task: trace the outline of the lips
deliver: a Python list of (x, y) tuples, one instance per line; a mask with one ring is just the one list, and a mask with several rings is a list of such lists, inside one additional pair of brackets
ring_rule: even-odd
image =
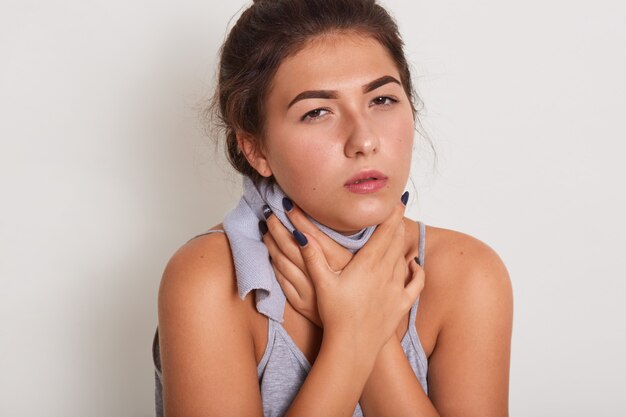
[(388, 177), (380, 172), (372, 170), (367, 170), (361, 172), (348, 180), (344, 185), (344, 186), (349, 192), (359, 194), (367, 194), (374, 193), (382, 189), (387, 185)]
[(344, 185), (347, 186), (364, 183), (364, 182), (368, 181), (387, 180), (388, 177), (382, 173), (378, 171), (372, 170), (366, 170), (368, 171), (363, 171), (346, 181)]

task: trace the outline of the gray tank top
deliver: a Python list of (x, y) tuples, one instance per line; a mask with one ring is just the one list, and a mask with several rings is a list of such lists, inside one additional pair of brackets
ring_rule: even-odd
[[(311, 368), (311, 364), (279, 322), (268, 317), (268, 331), (267, 344), (263, 355), (257, 366), (257, 373), (262, 399), (263, 413), (265, 417), (280, 417), (284, 415), (304, 382)], [(419, 298), (410, 309), (408, 328), (400, 343), (416, 376), (426, 393), (428, 393), (427, 380), (428, 361), (419, 339), (415, 325), (416, 314), (419, 303)], [(162, 381), (158, 335), (158, 329), (153, 340), (153, 357), (155, 368), (155, 400), (157, 417), (163, 417), (162, 390)], [(420, 229), (419, 246), (419, 264), (424, 266), (425, 230), (425, 223), (418, 222)], [(352, 417), (364, 416), (358, 403)]]

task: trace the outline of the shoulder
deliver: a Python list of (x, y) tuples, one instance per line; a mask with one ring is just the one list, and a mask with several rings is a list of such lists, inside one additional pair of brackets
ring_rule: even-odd
[(179, 313), (186, 312), (191, 313), (195, 310), (211, 310), (229, 308), (233, 308), (237, 305), (239, 300), (229, 244), (227, 238), (224, 233), (218, 232), (204, 235), (194, 238), (178, 249), (169, 261), (164, 271), (159, 291), (159, 315), (169, 314), (175, 311)]
[(483, 241), (462, 232), (429, 226), (426, 232), (426, 248), (424, 268), (426, 276), (420, 309), (424, 308), (419, 324), (425, 331), (425, 347), (429, 353), (429, 396), (441, 414), (494, 416), (507, 414), (508, 388), (513, 306), (512, 292), (509, 275), (506, 267), (496, 251)]
[(426, 226), (425, 270), (427, 277), (427, 285), (430, 284), (436, 294), (442, 297), (448, 315), (454, 316), (466, 313), (470, 310), (491, 310), (491, 314), (508, 313), (512, 307), (512, 292), (509, 274), (505, 264), (495, 250), (486, 243), (470, 235), (458, 231), (430, 226)]
[[(163, 380), (163, 392), (165, 415), (174, 412), (178, 415), (214, 415), (218, 413), (232, 415), (256, 415), (261, 406), (256, 371), (255, 348), (249, 312), (252, 308), (252, 297), (241, 300), (238, 293), (230, 248), (226, 236), (222, 233), (213, 233), (193, 239), (181, 247), (172, 257), (165, 268), (159, 292), (159, 341)], [(237, 392), (248, 401), (235, 402), (232, 392)]]
[(509, 277), (507, 269), (497, 252), (486, 243), (468, 234), (453, 230), (431, 226), (426, 226), (426, 263), (433, 272), (445, 271), (447, 279), (458, 281), (456, 285), (467, 286), (480, 285), (495, 285), (509, 282)]

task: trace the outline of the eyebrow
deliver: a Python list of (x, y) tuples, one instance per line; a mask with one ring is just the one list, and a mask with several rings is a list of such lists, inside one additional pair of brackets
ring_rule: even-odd
[[(306, 99), (312, 99), (316, 98), (325, 99), (337, 99), (338, 96), (338, 92), (334, 90), (308, 90), (300, 93), (290, 102), (287, 108), (289, 108), (297, 102)], [(394, 77), (389, 75), (385, 75), (362, 86), (362, 89), (364, 94), (372, 91), (388, 83), (395, 83), (401, 86), (401, 82)]]

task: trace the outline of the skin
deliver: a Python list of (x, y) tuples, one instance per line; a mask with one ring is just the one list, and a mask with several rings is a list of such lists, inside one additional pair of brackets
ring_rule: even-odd
[[(424, 270), (415, 263), (419, 233), (416, 223), (403, 217), (404, 208), (398, 201), (408, 178), (414, 123), (403, 87), (391, 82), (365, 93), (362, 86), (387, 74), (399, 80), (398, 72), (385, 49), (371, 39), (346, 34), (318, 39), (280, 65), (267, 101), (267, 134), (262, 143), (240, 132), (240, 149), (261, 175), (272, 175), (297, 205), (288, 216), (305, 233), (309, 243), (300, 249), (272, 215), (265, 241), (276, 258), (275, 266), (288, 298), (284, 326), (313, 367), (286, 415), (349, 416), (359, 400), (367, 416), (508, 416), (508, 378), (512, 312), (512, 297), (508, 272), (495, 252), (481, 241), (456, 231), (427, 227), (426, 264)], [(214, 234), (192, 240), (173, 256), (164, 273), (159, 294), (159, 320), (165, 413), (170, 416), (262, 416), (256, 368), (267, 344), (267, 319), (256, 311), (253, 297), (239, 299), (228, 241), (223, 234)], [(407, 328), (408, 310), (417, 296), (421, 297), (415, 325), (429, 361), (429, 395), (424, 394), (398, 343)], [(375, 223), (379, 225), (369, 242), (353, 257), (320, 235), (305, 220), (302, 212), (346, 234)], [(385, 188), (369, 195), (356, 195), (345, 190), (344, 182), (362, 169), (378, 169), (390, 178)], [(335, 98), (309, 98), (288, 106), (295, 96), (306, 90), (335, 90)], [(293, 297), (294, 290), (299, 288), (301, 297)]]
[[(386, 50), (375, 40), (355, 35), (328, 36), (312, 41), (304, 51), (283, 61), (277, 72), (267, 100), (267, 136), (260, 147), (242, 135), (240, 144), (253, 166), (264, 176), (273, 175), (285, 193), (307, 213), (320, 222), (336, 230), (348, 233), (360, 230), (365, 226), (382, 223), (389, 215), (403, 192), (409, 175), (414, 133), (414, 122), (409, 100), (400, 84), (389, 82), (367, 93), (363, 93), (364, 86), (387, 75), (399, 80), (400, 74)], [(360, 195), (349, 192), (343, 184), (363, 170), (377, 170), (388, 177), (387, 185), (377, 193)], [(289, 108), (289, 103), (303, 91), (336, 91), (336, 99), (311, 98), (297, 101)]]

